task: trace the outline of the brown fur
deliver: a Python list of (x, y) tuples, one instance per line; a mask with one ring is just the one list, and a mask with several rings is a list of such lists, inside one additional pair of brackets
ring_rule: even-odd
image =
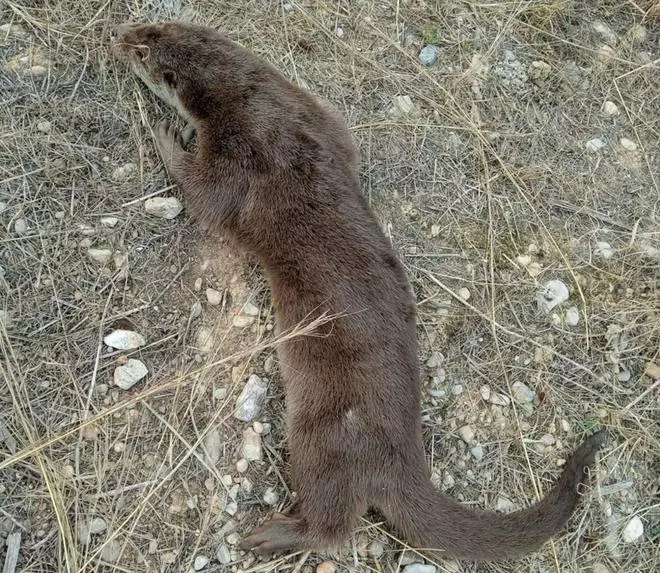
[(318, 100), (287, 81), (278, 71), (211, 29), (180, 23), (123, 26), (114, 47), (153, 91), (178, 108), (197, 130), (198, 150), (194, 155), (184, 150), (185, 138), (165, 122), (155, 129), (156, 140), (171, 177), (181, 186), (188, 209), (214, 231), (230, 237), (260, 259), (270, 280), (278, 330), (282, 331), (325, 313), (344, 315), (322, 329), (325, 335), (300, 338), (281, 344), (279, 354), (286, 391), (293, 485), (299, 497), (288, 515), (277, 514), (243, 540), (242, 548), (263, 551), (327, 549), (342, 544), (370, 505), (379, 508), (402, 536), (416, 547), (446, 550), (455, 557), (479, 560), (506, 558), (534, 550), (563, 527), (579, 499), (578, 488), (604, 439), (602, 432), (586, 440), (568, 461), (562, 476), (547, 497), (527, 510), (506, 514), (473, 510), (436, 491), (430, 482), (420, 426), (420, 387), (414, 301), (406, 275), (359, 187), (358, 153), (343, 119)]

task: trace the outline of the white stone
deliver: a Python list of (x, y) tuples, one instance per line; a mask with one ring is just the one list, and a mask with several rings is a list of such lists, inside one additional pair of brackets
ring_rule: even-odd
[(637, 43), (642, 43), (646, 40), (647, 34), (646, 28), (640, 24), (636, 24), (631, 28), (630, 33), (632, 40)]
[(438, 51), (436, 47), (432, 46), (426, 46), (419, 52), (419, 57), (420, 63), (424, 66), (431, 66), (435, 64), (437, 60), (438, 56)]
[(414, 103), (412, 99), (409, 95), (401, 95), (393, 98), (393, 104), (389, 111), (390, 115), (397, 117), (408, 115), (415, 111), (415, 107)]
[(540, 441), (543, 445), (547, 446), (551, 446), (555, 444), (555, 437), (551, 434), (545, 434), (541, 437)]
[(122, 329), (117, 329), (105, 336), (103, 340), (106, 345), (119, 350), (129, 350), (138, 348), (146, 343), (146, 342), (143, 336), (133, 331)]
[(471, 294), (468, 288), (463, 287), (458, 290), (458, 296), (462, 299), (466, 301), (470, 299)]
[(183, 209), (183, 204), (175, 197), (152, 197), (154, 198), (147, 199), (144, 204), (145, 211), (149, 214), (159, 217), (171, 220), (180, 214)]
[(112, 179), (115, 181), (121, 181), (129, 177), (135, 170), (135, 165), (132, 163), (127, 163), (115, 169), (112, 174)]
[(264, 493), (263, 500), (266, 504), (272, 506), (277, 504), (279, 500), (279, 495), (276, 489), (269, 487)]
[(429, 564), (415, 563), (407, 565), (403, 568), (404, 573), (436, 573), (437, 569), (435, 566)]
[(213, 468), (218, 462), (221, 455), (222, 441), (220, 433), (217, 428), (212, 428), (206, 435), (203, 442), (206, 461)]
[(209, 562), (209, 558), (203, 555), (197, 555), (194, 560), (193, 567), (195, 571), (199, 571), (203, 569), (207, 566)]
[(638, 541), (643, 537), (644, 533), (644, 528), (643, 523), (639, 517), (635, 516), (628, 522), (624, 529), (622, 534), (623, 540), (627, 543), (634, 543)]
[(105, 216), (107, 217), (102, 217), (100, 220), (101, 225), (105, 227), (112, 228), (116, 226), (119, 220), (117, 217), (111, 216)]
[(237, 399), (234, 417), (245, 422), (253, 421), (259, 414), (264, 403), (267, 391), (267, 381), (256, 375), (251, 375), (241, 393)]
[(252, 428), (246, 428), (243, 433), (243, 442), (241, 448), (241, 456), (248, 461), (262, 461), (262, 449), (261, 436), (255, 432)]
[(218, 291), (212, 288), (206, 288), (206, 296), (207, 300), (210, 305), (215, 306), (220, 305), (223, 299), (223, 294)]
[(249, 326), (254, 323), (256, 317), (245, 315), (240, 314), (234, 317), (232, 321), (232, 326), (239, 328), (244, 328)]
[(496, 510), (501, 511), (499, 512), (507, 513), (511, 512), (515, 510), (515, 506), (511, 500), (507, 497), (503, 495), (498, 495), (496, 502)]
[(466, 425), (458, 429), (459, 437), (468, 445), (473, 444), (475, 439), (476, 434), (475, 430), (472, 426)]
[(627, 151), (636, 151), (637, 149), (637, 144), (628, 138), (623, 137), (619, 141), (621, 147)]
[(600, 138), (594, 138), (586, 142), (585, 146), (588, 152), (597, 152), (604, 148), (607, 144)]
[(14, 225), (14, 230), (17, 234), (22, 235), (26, 233), (29, 229), (29, 227), (26, 219), (22, 218), (20, 218), (15, 220)]
[(249, 464), (247, 460), (242, 458), (236, 462), (236, 470), (240, 473), (245, 473), (245, 471), (247, 471)]
[(213, 330), (210, 328), (205, 326), (201, 326), (197, 332), (196, 339), (196, 347), (201, 353), (205, 354), (210, 353), (214, 349), (215, 345), (215, 338)]
[(130, 358), (126, 364), (118, 366), (115, 370), (113, 376), (115, 385), (122, 389), (127, 390), (129, 389), (148, 374), (148, 368), (139, 360)]
[(255, 317), (259, 316), (260, 312), (260, 308), (249, 301), (244, 304), (241, 310), (241, 313), (246, 316)]
[(51, 129), (52, 131), (52, 126), (51, 122), (46, 120), (42, 120), (37, 123), (37, 130), (45, 134), (50, 133)]
[(568, 300), (570, 294), (567, 286), (560, 280), (549, 280), (537, 293), (537, 300), (539, 307), (547, 313), (551, 312), (555, 307)]
[(116, 539), (109, 539), (104, 545), (101, 551), (100, 555), (100, 559), (108, 563), (114, 563), (119, 560), (121, 553), (122, 547), (120, 542)]
[(220, 563), (224, 565), (228, 565), (232, 560), (230, 549), (224, 544), (218, 546), (216, 553), (216, 558)]
[(88, 256), (94, 261), (104, 265), (108, 263), (112, 259), (113, 251), (109, 249), (90, 248), (87, 252)]
[(601, 256), (602, 258), (607, 260), (612, 258), (615, 252), (615, 251), (610, 244), (604, 241), (597, 241), (596, 243), (595, 254)]
[(88, 528), (89, 533), (96, 535), (103, 533), (107, 530), (107, 523), (103, 518), (99, 517), (94, 517), (90, 522)]
[(513, 383), (512, 388), (513, 397), (517, 403), (522, 404), (528, 404), (533, 402), (536, 396), (536, 392), (523, 383), (517, 381)]
[(592, 28), (602, 39), (604, 41), (611, 45), (615, 45), (618, 39), (617, 36), (609, 25), (604, 22), (600, 21), (593, 21), (592, 24)]
[(567, 325), (572, 326), (577, 326), (579, 322), (580, 318), (580, 312), (576, 306), (572, 306), (566, 310), (564, 316), (564, 320)]
[(483, 447), (479, 445), (472, 447), (470, 450), (471, 455), (477, 460), (481, 460), (483, 458), (484, 454)]
[(601, 108), (603, 115), (610, 117), (614, 117), (619, 115), (619, 110), (617, 105), (613, 102), (608, 100), (604, 102)]

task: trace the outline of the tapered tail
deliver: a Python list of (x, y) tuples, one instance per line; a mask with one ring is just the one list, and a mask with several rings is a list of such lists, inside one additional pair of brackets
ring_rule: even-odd
[(580, 488), (588, 476), (588, 469), (594, 461), (596, 453), (606, 441), (607, 435), (605, 431), (600, 431), (583, 442), (566, 463), (563, 474), (547, 496), (527, 509), (507, 514), (471, 509), (436, 490), (428, 478), (412, 487), (399, 488), (385, 508), (381, 508), (390, 522), (411, 546), (424, 550), (443, 550), (454, 557), (477, 561), (503, 559), (519, 556), (537, 548), (560, 531), (573, 512), (580, 498)]

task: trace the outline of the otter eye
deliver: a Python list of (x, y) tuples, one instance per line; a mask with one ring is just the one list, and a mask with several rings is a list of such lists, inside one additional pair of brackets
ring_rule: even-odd
[(177, 81), (176, 74), (173, 70), (165, 70), (163, 74), (163, 77), (166, 84), (173, 89), (176, 88)]

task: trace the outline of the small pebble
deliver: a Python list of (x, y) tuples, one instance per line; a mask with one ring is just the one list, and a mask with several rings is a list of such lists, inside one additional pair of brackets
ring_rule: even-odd
[(201, 291), (203, 280), (201, 277), (199, 277), (195, 280), (193, 288), (197, 292)]
[(243, 442), (241, 448), (241, 456), (248, 461), (262, 461), (262, 451), (261, 436), (255, 432), (252, 428), (246, 428), (243, 433)]
[(403, 568), (404, 573), (436, 573), (437, 569), (435, 566), (429, 564), (415, 563), (407, 565)]
[(203, 442), (206, 461), (211, 467), (215, 466), (218, 462), (220, 460), (222, 448), (222, 439), (218, 428), (214, 428), (206, 434)]
[(627, 543), (634, 543), (638, 541), (643, 537), (644, 533), (644, 528), (643, 523), (639, 517), (635, 516), (628, 522), (624, 529), (622, 534), (623, 540)]
[(183, 209), (183, 205), (176, 197), (155, 197), (146, 200), (144, 204), (145, 211), (149, 214), (170, 220), (173, 219), (179, 215)]
[(209, 353), (214, 349), (215, 345), (215, 337), (212, 329), (211, 329), (202, 325), (197, 332), (196, 339), (196, 346), (199, 351), (204, 354)]
[(102, 533), (107, 530), (107, 523), (103, 518), (99, 517), (94, 517), (90, 522), (88, 526), (88, 530), (90, 534), (97, 535)]
[(90, 248), (87, 252), (88, 256), (94, 261), (104, 265), (108, 263), (112, 259), (113, 251), (109, 249), (104, 249)]
[(615, 117), (620, 113), (617, 105), (613, 102), (608, 100), (604, 102), (601, 108), (603, 115), (610, 117)]
[(424, 66), (431, 66), (435, 64), (437, 60), (438, 56), (438, 51), (436, 47), (432, 46), (425, 46), (420, 52), (419, 57), (420, 63)]
[(595, 254), (607, 260), (612, 258), (615, 252), (615, 251), (610, 244), (604, 241), (597, 241), (595, 251), (594, 249)]
[(113, 375), (114, 382), (116, 386), (124, 390), (128, 390), (148, 374), (148, 370), (144, 363), (139, 360), (131, 358), (127, 360), (126, 364), (121, 365), (116, 368)]
[(384, 551), (384, 547), (383, 543), (377, 540), (373, 540), (367, 547), (367, 550), (370, 556), (375, 559), (379, 559), (383, 555)]
[(236, 470), (240, 473), (245, 473), (245, 471), (247, 471), (249, 464), (247, 460), (242, 458), (236, 462)]
[(515, 506), (511, 500), (507, 497), (503, 495), (498, 495), (496, 502), (496, 510), (505, 513), (511, 512), (515, 510)]
[(460, 298), (466, 301), (470, 298), (471, 295), (470, 290), (464, 287), (459, 289), (458, 294)]
[(191, 306), (190, 313), (190, 318), (193, 319), (197, 318), (202, 315), (203, 309), (201, 304), (199, 301), (195, 301)]
[(277, 504), (279, 500), (279, 493), (274, 488), (270, 487), (264, 491), (263, 501), (268, 505), (272, 506)]
[(126, 163), (125, 165), (118, 167), (113, 171), (112, 176), (113, 181), (120, 181), (124, 180), (130, 176), (135, 170), (135, 165), (132, 163)]
[(101, 551), (100, 556), (102, 560), (108, 563), (114, 563), (119, 560), (121, 553), (121, 546), (120, 542), (116, 539), (111, 539), (105, 543)]
[(636, 151), (637, 149), (637, 144), (631, 140), (627, 138), (624, 137), (619, 140), (621, 147), (627, 151)]
[(248, 316), (255, 317), (259, 316), (260, 312), (259, 307), (248, 301), (242, 306), (241, 313)]
[(226, 565), (232, 561), (230, 549), (224, 544), (220, 544), (216, 551), (216, 558), (221, 564)]
[(17, 234), (21, 235), (26, 234), (29, 228), (28, 225), (27, 220), (23, 218), (18, 218), (14, 223), (14, 230)]
[(223, 299), (223, 294), (218, 291), (211, 288), (206, 288), (206, 297), (209, 304), (213, 306), (217, 306), (221, 304)]
[(580, 312), (576, 306), (572, 306), (566, 310), (564, 316), (564, 320), (567, 325), (572, 326), (577, 326), (579, 322), (580, 316)]
[(129, 350), (138, 348), (146, 343), (144, 337), (136, 332), (123, 329), (118, 329), (105, 336), (103, 340), (106, 345), (118, 350)]
[(648, 362), (645, 366), (644, 374), (656, 380), (660, 379), (660, 365), (652, 362)]
[(460, 395), (463, 393), (464, 389), (462, 385), (461, 384), (457, 384), (452, 387), (452, 394), (456, 396)]
[(536, 396), (536, 392), (523, 383), (518, 381), (513, 383), (512, 388), (513, 397), (517, 403), (522, 404), (528, 404), (533, 402)]
[(595, 138), (586, 142), (585, 146), (588, 152), (598, 152), (606, 146), (606, 142), (599, 138)]
[(597, 562), (592, 565), (591, 573), (612, 573), (612, 572), (608, 566), (603, 563)]
[(203, 555), (197, 555), (194, 560), (193, 567), (195, 571), (199, 571), (206, 567), (210, 561), (209, 558)]
[(320, 563), (319, 563), (316, 568), (316, 573), (335, 573), (336, 569), (336, 567), (332, 562), (328, 561), (324, 561)]
[(637, 24), (631, 28), (630, 33), (632, 40), (636, 43), (642, 43), (646, 40), (647, 36), (647, 32), (645, 27), (641, 25)]
[(415, 107), (414, 103), (412, 99), (409, 95), (400, 95), (393, 98), (393, 104), (389, 111), (390, 116), (399, 117), (409, 115), (415, 111)]
[(459, 437), (468, 445), (470, 445), (474, 442), (476, 434), (475, 430), (472, 426), (466, 425), (458, 429)]
[(431, 356), (426, 362), (426, 366), (430, 368), (436, 368), (440, 366), (443, 362), (445, 358), (443, 354), (439, 352), (434, 352)]
[(233, 326), (239, 328), (245, 328), (249, 326), (254, 323), (256, 317), (244, 315), (238, 315), (233, 318), (232, 323)]
[(483, 458), (484, 454), (483, 447), (479, 445), (472, 447), (470, 450), (471, 455), (477, 460), (481, 460)]
[(267, 382), (256, 375), (251, 375), (241, 393), (237, 399), (234, 417), (245, 422), (253, 421), (259, 414), (265, 400), (267, 391)]
[(543, 445), (547, 446), (551, 446), (555, 444), (555, 437), (551, 434), (544, 434), (541, 438), (540, 440)]
[(49, 133), (52, 129), (52, 125), (50, 121), (44, 120), (37, 123), (37, 130), (45, 134)]
[(108, 228), (112, 228), (116, 226), (119, 221), (120, 220), (116, 217), (112, 216), (108, 216), (104, 217), (101, 217), (100, 221), (101, 225)]
[(539, 307), (547, 313), (551, 311), (557, 306), (569, 299), (570, 294), (567, 286), (560, 280), (551, 280), (544, 284), (537, 294), (537, 300)]

